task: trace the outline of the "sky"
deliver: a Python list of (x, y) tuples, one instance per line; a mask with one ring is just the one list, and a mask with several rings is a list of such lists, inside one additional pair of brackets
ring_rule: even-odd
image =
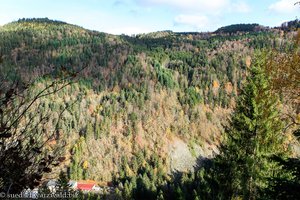
[(220, 27), (232, 24), (245, 23), (257, 23), (267, 26), (278, 26), (283, 22), (297, 19), (300, 15), (300, 5), (294, 5), (297, 0), (0, 0), (0, 26), (22, 18), (34, 18), (47, 17), (50, 19), (60, 20), (69, 23), (78, 25), (88, 29), (115, 34), (125, 34), (129, 35), (143, 33), (167, 30), (171, 30), (177, 32), (200, 32), (213, 31)]

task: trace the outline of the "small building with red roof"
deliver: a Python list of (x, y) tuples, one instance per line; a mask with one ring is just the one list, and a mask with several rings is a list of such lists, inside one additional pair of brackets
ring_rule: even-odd
[(72, 188), (76, 190), (80, 190), (84, 192), (93, 191), (97, 191), (98, 189), (97, 183), (96, 181), (88, 180), (85, 180), (81, 181), (72, 181), (74, 182), (70, 184)]
[(96, 184), (88, 183), (77, 183), (77, 189), (80, 190), (85, 191), (89, 191), (93, 190), (93, 189), (95, 185)]

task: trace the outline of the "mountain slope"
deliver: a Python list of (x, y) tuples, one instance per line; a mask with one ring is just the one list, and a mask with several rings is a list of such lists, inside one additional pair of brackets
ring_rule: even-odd
[[(163, 172), (167, 173), (171, 171), (186, 171), (199, 164), (203, 158), (211, 157), (217, 152), (223, 130), (222, 126), (235, 104), (235, 99), (251, 64), (251, 58), (255, 50), (268, 47), (282, 48), (290, 45), (289, 39), (281, 36), (276, 31), (243, 33), (224, 36), (213, 34), (189, 33), (158, 33), (133, 37), (112, 35), (84, 29), (80, 27), (46, 19), (25, 19), (0, 27), (0, 55), (2, 55), (1, 78), (29, 81), (46, 73), (58, 73), (62, 67), (74, 70), (85, 67), (78, 82), (51, 96), (42, 99), (44, 106), (41, 112), (52, 112), (48, 126), (53, 128), (53, 123), (57, 118), (62, 105), (70, 105), (63, 114), (58, 133), (68, 142), (68, 148), (65, 153), (69, 160), (65, 165), (72, 179), (86, 178), (107, 181), (111, 181), (114, 176), (121, 176), (123, 172), (132, 173), (139, 158), (146, 161), (151, 159), (153, 155), (157, 156)], [(46, 84), (48, 80), (40, 80), (40, 84)], [(124, 159), (131, 163), (124, 166)]]

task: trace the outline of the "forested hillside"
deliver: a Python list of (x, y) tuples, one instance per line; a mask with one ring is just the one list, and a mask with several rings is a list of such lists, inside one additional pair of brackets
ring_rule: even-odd
[[(146, 193), (150, 200), (160, 196), (167, 198), (163, 193), (163, 185), (170, 181), (175, 173), (192, 171), (205, 165), (207, 159), (213, 158), (219, 154), (225, 125), (229, 123), (230, 114), (236, 106), (236, 99), (240, 94), (254, 59), (255, 52), (273, 48), (281, 52), (287, 52), (293, 48), (293, 31), (284, 32), (279, 29), (264, 29), (255, 24), (242, 26), (242, 32), (235, 30), (238, 25), (220, 29), (214, 33), (176, 33), (169, 31), (137, 35), (132, 37), (124, 35), (117, 36), (89, 30), (62, 22), (45, 19), (22, 19), (0, 27), (0, 53), (2, 62), (0, 66), (0, 80), (4, 80), (3, 91), (11, 83), (35, 81), (31, 92), (36, 93), (51, 81), (45, 74), (59, 76), (66, 71), (70, 73), (80, 71), (77, 79), (53, 94), (38, 99), (39, 106), (33, 105), (23, 121), (31, 119), (31, 112), (48, 113), (47, 121), (39, 131), (57, 130), (57, 140), (66, 141), (66, 147), (61, 155), (67, 158), (62, 164), (55, 168), (53, 173), (47, 176), (55, 177), (61, 169), (66, 171), (71, 180), (90, 179), (112, 183), (121, 187), (116, 191), (128, 200), (133, 193), (138, 200)], [(138, 184), (144, 184), (144, 190), (133, 192)], [(179, 187), (175, 189), (179, 196), (181, 192)]]

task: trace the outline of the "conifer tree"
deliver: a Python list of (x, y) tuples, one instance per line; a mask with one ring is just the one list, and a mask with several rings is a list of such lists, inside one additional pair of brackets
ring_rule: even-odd
[(157, 200), (164, 200), (164, 198), (163, 191), (161, 189), (158, 194)]
[(226, 133), (225, 144), (221, 149), (221, 155), (216, 159), (216, 163), (220, 171), (219, 182), (223, 191), (223, 198), (230, 198), (242, 197), (242, 199), (254, 199), (258, 198), (259, 192), (268, 186), (268, 182), (271, 178), (286, 175), (280, 172), (280, 166), (269, 158), (274, 155), (285, 155), (284, 137), (282, 135), (283, 124), (279, 118), (278, 103), (278, 99), (277, 95), (273, 93), (270, 87), (269, 80), (264, 70), (266, 60), (264, 55), (260, 55), (250, 70), (250, 74), (238, 100), (236, 109), (232, 116), (232, 119)]

